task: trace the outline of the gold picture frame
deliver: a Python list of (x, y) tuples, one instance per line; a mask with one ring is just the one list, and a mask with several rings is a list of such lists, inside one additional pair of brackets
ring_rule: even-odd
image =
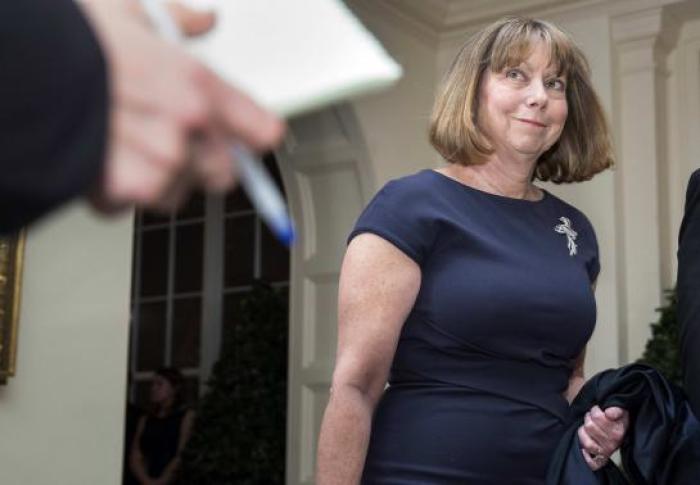
[(7, 383), (7, 379), (15, 375), (19, 313), (20, 308), (21, 286), (25, 242), (26, 236), (24, 230), (13, 235), (0, 237), (0, 385)]

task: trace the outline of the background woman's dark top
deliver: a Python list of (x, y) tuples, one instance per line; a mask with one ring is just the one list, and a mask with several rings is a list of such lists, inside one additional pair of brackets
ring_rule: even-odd
[[(391, 370), (389, 385), (375, 411), (363, 482), (389, 484), (464, 483), (526, 485), (543, 483), (549, 459), (568, 421), (569, 406), (564, 396), (575, 360), (593, 332), (597, 310), (591, 285), (599, 271), (597, 243), (591, 225), (581, 212), (547, 192), (541, 201), (513, 199), (476, 190), (431, 169), (388, 183), (365, 209), (350, 237), (366, 232), (374, 233), (393, 243), (421, 266), (422, 280), (417, 300), (402, 329)], [(564, 223), (561, 217), (568, 218), (571, 230), (575, 231), (575, 254), (571, 254), (567, 234), (554, 229)]]
[(147, 466), (148, 475), (151, 477), (160, 477), (168, 463), (174, 459), (177, 453), (178, 446), (183, 419), (186, 415), (187, 409), (182, 410), (172, 413), (166, 417), (158, 417), (151, 415), (146, 417), (143, 431), (140, 442), (140, 448)]

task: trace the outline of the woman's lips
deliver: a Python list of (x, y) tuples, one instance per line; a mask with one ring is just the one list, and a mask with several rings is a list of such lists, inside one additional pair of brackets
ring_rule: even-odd
[(522, 122), (530, 124), (538, 127), (545, 128), (546, 126), (545, 124), (538, 122), (534, 120), (527, 119), (521, 118), (515, 118), (518, 120)]

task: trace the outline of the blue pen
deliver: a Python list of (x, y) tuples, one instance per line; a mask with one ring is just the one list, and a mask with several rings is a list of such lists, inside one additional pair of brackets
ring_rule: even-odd
[[(237, 166), (241, 181), (252, 203), (260, 216), (280, 241), (289, 247), (295, 239), (295, 230), (282, 197), (279, 191), (269, 175), (248, 148), (241, 143), (233, 142), (231, 153), (237, 162)], [(165, 38), (173, 42), (181, 42), (182, 34), (161, 0), (140, 0), (147, 16), (159, 33)]]

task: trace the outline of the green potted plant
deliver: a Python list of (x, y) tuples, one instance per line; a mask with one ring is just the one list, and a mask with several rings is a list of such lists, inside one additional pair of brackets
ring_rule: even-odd
[(258, 282), (249, 294), (242, 300), (238, 309), (238, 324), (229, 328), (224, 337), (220, 360), (216, 363), (200, 406), (193, 434), (183, 454), (179, 483), (216, 485), (233, 484), (269, 484), (284, 483), (287, 373), (287, 293)]
[(675, 290), (667, 290), (666, 295), (666, 303), (656, 311), (660, 313), (659, 320), (651, 325), (652, 335), (646, 345), (645, 351), (639, 362), (652, 366), (663, 373), (668, 379), (678, 385), (682, 387), (682, 379), (680, 359), (679, 326), (677, 319), (677, 298)]

